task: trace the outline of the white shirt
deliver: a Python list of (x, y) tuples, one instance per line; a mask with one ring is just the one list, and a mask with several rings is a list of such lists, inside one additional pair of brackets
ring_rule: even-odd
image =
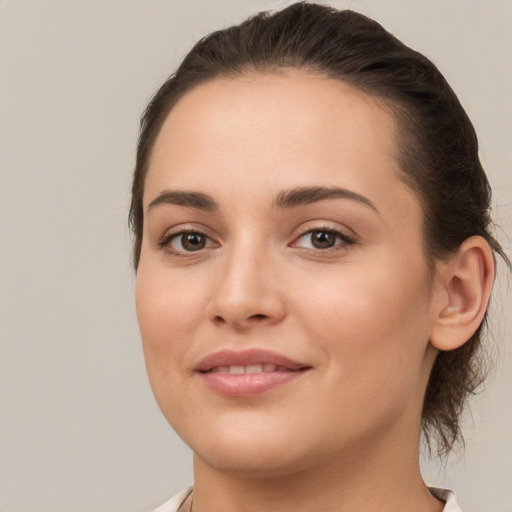
[[(168, 501), (157, 508), (152, 512), (178, 512), (180, 507), (192, 491), (192, 487), (189, 487), (174, 496)], [(432, 494), (443, 498), (446, 502), (443, 512), (462, 512), (456, 501), (455, 496), (453, 492), (439, 489), (431, 489)]]

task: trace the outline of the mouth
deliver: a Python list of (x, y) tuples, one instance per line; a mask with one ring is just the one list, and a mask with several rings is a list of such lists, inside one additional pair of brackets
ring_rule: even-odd
[(211, 354), (202, 360), (197, 367), (196, 371), (207, 388), (221, 395), (229, 397), (249, 397), (256, 396), (296, 380), (313, 368), (275, 352), (258, 349), (241, 351), (225, 350)]
[(223, 366), (217, 366), (212, 368), (208, 373), (221, 373), (233, 375), (258, 374), (259, 373), (270, 373), (278, 371), (284, 372), (289, 371), (300, 371), (298, 370), (293, 370), (287, 367), (283, 366), (278, 366), (274, 364), (268, 363), (263, 364), (256, 364), (244, 366), (243, 365)]

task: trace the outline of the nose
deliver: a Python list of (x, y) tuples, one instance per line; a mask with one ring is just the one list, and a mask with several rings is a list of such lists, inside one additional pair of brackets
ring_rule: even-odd
[(238, 250), (222, 260), (220, 269), (216, 277), (211, 299), (207, 307), (207, 315), (212, 322), (220, 326), (229, 326), (238, 331), (246, 331), (258, 326), (277, 324), (283, 320), (286, 315), (286, 306), (279, 278), (281, 274), (270, 256), (260, 253)]

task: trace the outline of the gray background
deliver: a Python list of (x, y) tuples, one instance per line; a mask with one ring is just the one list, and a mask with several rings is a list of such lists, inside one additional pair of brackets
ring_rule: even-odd
[[(161, 417), (147, 384), (133, 305), (134, 279), (129, 260), (130, 240), (126, 225), (129, 186), (140, 114), (148, 98), (193, 43), (207, 32), (237, 22), (255, 11), (283, 6), (290, 2), (263, 0), (67, 0), (0, 0), (1, 109), (0, 138), (0, 301), (0, 512), (146, 512), (191, 481), (190, 455)], [(496, 219), (502, 228), (499, 234), (509, 253), (512, 224), (512, 142), (512, 2), (508, 0), (439, 0), (409, 1), (356, 0), (330, 2), (337, 7), (349, 7), (373, 16), (399, 37), (434, 60), (454, 87), (479, 131), (482, 157), (495, 190)], [(429, 482), (456, 488), (465, 511), (512, 512), (512, 377), (510, 284), (503, 274), (497, 286), (490, 348), (500, 361), (484, 393), (473, 402), (473, 416), (468, 418), (466, 452), (450, 458), (446, 470), (438, 464), (425, 464)]]

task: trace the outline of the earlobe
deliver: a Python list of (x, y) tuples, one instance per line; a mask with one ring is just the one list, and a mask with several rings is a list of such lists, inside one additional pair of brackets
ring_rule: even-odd
[(438, 297), (435, 307), (433, 323), (430, 340), (432, 345), (436, 348), (443, 351), (456, 349), (468, 341), (478, 328), (484, 317), (489, 300), (494, 280), (495, 270), (494, 260), (491, 248), (485, 239), (479, 236), (473, 236), (464, 241), (454, 256), (442, 266), (437, 277)]

